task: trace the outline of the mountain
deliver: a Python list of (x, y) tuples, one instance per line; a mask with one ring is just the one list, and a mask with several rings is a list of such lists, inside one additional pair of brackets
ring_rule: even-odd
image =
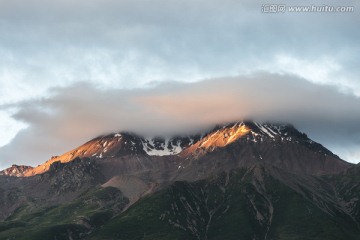
[[(137, 156), (139, 165), (144, 165), (144, 169), (139, 170), (145, 170), (148, 165), (157, 165), (161, 160), (160, 156), (170, 157), (172, 159), (201, 159), (202, 156), (218, 158), (217, 154), (225, 154), (227, 155), (225, 160), (234, 162), (239, 165), (246, 165), (254, 162), (266, 162), (288, 168), (288, 170), (293, 171), (319, 174), (340, 172), (346, 169), (350, 165), (332, 153), (321, 145), (308, 138), (307, 135), (299, 132), (292, 125), (276, 124), (261, 124), (254, 122), (239, 122), (216, 127), (207, 133), (200, 134), (193, 136), (178, 136), (166, 139), (161, 137), (145, 138), (134, 134), (126, 133), (119, 133), (98, 137), (91, 140), (83, 145), (68, 152), (60, 156), (55, 156), (43, 164), (27, 172), (25, 176), (31, 176), (45, 172), (49, 169), (52, 163), (59, 161), (63, 163), (69, 162), (78, 157), (86, 157), (98, 160), (101, 165), (112, 160), (116, 160)], [(181, 160), (182, 166), (178, 165), (171, 167), (183, 168), (185, 164), (189, 164), (187, 161)], [(133, 160), (129, 165), (133, 165)], [(228, 166), (232, 168), (235, 166)]]
[(158, 137), (151, 138), (123, 132), (98, 137), (60, 156), (53, 157), (43, 164), (24, 172), (21, 178), (8, 175), (0, 176), (0, 239), (281, 239), (360, 239), (360, 167), (342, 160), (320, 144), (315, 142), (289, 124), (261, 123), (246, 121), (216, 126), (210, 131), (192, 136)]

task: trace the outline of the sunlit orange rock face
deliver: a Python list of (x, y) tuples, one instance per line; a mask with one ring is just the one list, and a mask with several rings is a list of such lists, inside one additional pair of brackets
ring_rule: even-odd
[(53, 157), (43, 164), (38, 166), (27, 172), (26, 172), (25, 176), (31, 176), (45, 172), (49, 170), (51, 164), (55, 162), (59, 161), (63, 163), (69, 162), (78, 157), (102, 158), (114, 156), (118, 154), (119, 149), (131, 151), (133, 149), (139, 149), (135, 147), (140, 144), (134, 140), (128, 139), (124, 140), (124, 134), (115, 134), (96, 138), (75, 149), (68, 152), (60, 156)]
[(251, 131), (251, 129), (244, 125), (239, 123), (230, 128), (224, 128), (220, 129), (213, 133), (209, 135), (197, 143), (192, 146), (195, 147), (201, 147), (205, 148), (214, 147), (223, 147), (233, 142), (243, 136), (247, 134)]
[(201, 149), (205, 150), (210, 149), (210, 150), (218, 147), (224, 147), (232, 143), (238, 139), (248, 134), (251, 130), (251, 129), (244, 124), (242, 123), (238, 123), (230, 127), (225, 127), (221, 128), (216, 131), (209, 134), (196, 143), (191, 146), (179, 154), (183, 156), (184, 156), (189, 154), (193, 152), (197, 149)]

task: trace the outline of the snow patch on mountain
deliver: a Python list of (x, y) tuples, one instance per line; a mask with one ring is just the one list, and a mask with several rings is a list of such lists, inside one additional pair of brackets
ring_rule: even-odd
[[(142, 138), (143, 149), (148, 155), (153, 156), (158, 156), (175, 155), (181, 152), (187, 145), (183, 147), (181, 146), (181, 142), (180, 140), (176, 141), (173, 140), (175, 139), (166, 139), (148, 138), (144, 138), (143, 140)], [(189, 142), (193, 142), (193, 139), (192, 141)]]

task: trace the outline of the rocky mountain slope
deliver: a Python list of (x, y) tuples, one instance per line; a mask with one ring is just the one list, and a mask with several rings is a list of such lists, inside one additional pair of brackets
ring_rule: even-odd
[(115, 217), (90, 235), (89, 239), (140, 239), (145, 236), (149, 239), (360, 239), (358, 224), (349, 213), (332, 197), (331, 186), (320, 179), (309, 177), (294, 177), (279, 169), (256, 164), (250, 167), (236, 170), (214, 176), (208, 179), (194, 182), (176, 182), (167, 188), (143, 200), (124, 213)]
[(81, 146), (62, 155), (54, 157), (38, 167), (24, 171), (20, 177), (8, 174), (0, 175), (0, 239), (229, 239), (360, 239), (359, 167), (346, 162), (290, 125), (249, 122), (239, 122), (218, 126), (206, 133), (190, 136), (164, 138), (158, 137), (148, 138), (128, 133), (116, 133), (95, 138)]
[(11, 176), (20, 177), (24, 176), (26, 172), (31, 170), (34, 168), (30, 166), (18, 165), (12, 165), (12, 166), (4, 170), (0, 171), (0, 176)]
[(200, 139), (200, 135), (188, 137), (174, 137), (167, 139), (160, 137), (148, 138), (137, 136), (136, 134), (126, 133), (118, 133), (95, 138), (81, 146), (66, 153), (60, 156), (54, 156), (45, 163), (27, 172), (25, 176), (31, 176), (45, 172), (49, 169), (51, 164), (58, 161), (65, 163), (73, 160), (78, 157), (86, 157), (94, 159), (106, 159), (117, 158), (129, 155), (158, 156), (176, 155), (177, 154), (190, 145)]

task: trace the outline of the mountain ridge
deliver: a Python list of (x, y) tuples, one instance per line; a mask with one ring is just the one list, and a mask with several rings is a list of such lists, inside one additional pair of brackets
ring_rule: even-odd
[(299, 132), (291, 124), (274, 124), (266, 123), (262, 124), (250, 121), (241, 121), (222, 125), (218, 125), (206, 133), (189, 136), (177, 136), (166, 138), (160, 137), (146, 138), (136, 134), (125, 132), (106, 135), (97, 137), (74, 149), (62, 155), (53, 157), (41, 165), (26, 172), (24, 176), (31, 176), (42, 173), (48, 170), (51, 164), (57, 161), (63, 162), (68, 162), (77, 157), (85, 157), (102, 159), (103, 158), (112, 158), (127, 155), (163, 156), (178, 155), (183, 158), (190, 154), (196, 152), (200, 154), (201, 151), (210, 150), (223, 147), (233, 142), (246, 137), (247, 141), (260, 142), (270, 139), (274, 141), (291, 142), (301, 140), (308, 148), (312, 148), (322, 154), (331, 156), (331, 157), (340, 159), (330, 151), (307, 137), (307, 135)]

